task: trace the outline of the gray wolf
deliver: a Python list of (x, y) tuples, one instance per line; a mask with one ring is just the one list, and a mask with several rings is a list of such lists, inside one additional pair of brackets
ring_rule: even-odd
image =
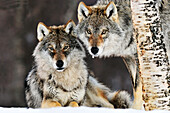
[[(129, 0), (115, 0), (115, 4), (113, 1), (109, 0), (98, 0), (97, 4), (96, 4), (92, 6), (88, 6), (81, 2), (80, 3), (78, 7), (78, 19), (79, 21), (77, 27), (75, 31), (80, 40), (83, 42), (86, 48), (93, 58), (94, 57), (106, 57), (119, 56), (123, 58), (126, 65), (131, 75), (131, 79), (133, 87), (134, 97), (133, 108), (138, 109), (142, 109), (142, 88), (141, 81), (139, 75), (137, 49), (136, 42), (134, 41), (133, 34), (133, 30), (130, 5), (126, 3), (130, 3)], [(170, 12), (168, 8), (170, 7), (170, 3), (166, 3), (169, 1), (163, 0), (165, 2), (161, 3), (160, 2), (162, 24), (164, 35), (166, 39), (165, 39), (168, 56), (170, 57), (170, 40), (167, 38), (170, 37), (170, 15), (169, 17)]]
[(42, 108), (46, 108), (63, 106), (69, 106), (76, 107), (81, 106), (98, 107), (121, 108), (127, 108), (131, 107), (131, 102), (130, 97), (128, 93), (124, 91), (117, 91), (113, 92), (108, 88), (100, 83), (94, 78), (92, 73), (87, 69), (86, 63), (83, 59), (86, 57), (84, 49), (81, 44), (77, 39), (73, 32), (75, 27), (74, 21), (69, 20), (66, 25), (54, 26), (47, 26), (41, 22), (38, 24), (37, 31), (37, 37), (39, 41), (34, 51), (33, 55), (35, 63), (32, 69), (29, 73), (26, 79), (26, 84), (25, 90), (26, 100), (28, 107), (37, 108), (41, 107)]

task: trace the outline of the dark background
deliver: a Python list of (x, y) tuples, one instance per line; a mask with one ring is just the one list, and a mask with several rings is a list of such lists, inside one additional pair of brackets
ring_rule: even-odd
[[(32, 53), (35, 47), (38, 42), (36, 36), (36, 29), (38, 22), (42, 21), (47, 25), (56, 25), (65, 24), (69, 19), (73, 19), (77, 24), (77, 7), (80, 0), (0, 0), (0, 106), (4, 106), (8, 107), (13, 106), (13, 107), (18, 106), (25, 106), (24, 89), (24, 80), (31, 68), (33, 61)], [(87, 62), (89, 69), (93, 70), (95, 74), (99, 81), (103, 82), (105, 84), (113, 90), (126, 90), (132, 94), (132, 89), (130, 77), (128, 72), (121, 58), (117, 58), (97, 59), (99, 58), (92, 59), (90, 55), (88, 55)], [(83, 0), (87, 5), (91, 5), (95, 4), (96, 0)]]

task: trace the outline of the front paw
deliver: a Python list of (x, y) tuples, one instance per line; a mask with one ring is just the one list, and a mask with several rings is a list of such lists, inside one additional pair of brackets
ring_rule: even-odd
[(50, 100), (44, 100), (41, 105), (41, 108), (47, 108), (58, 107), (62, 107), (62, 106), (59, 102)]
[(69, 106), (74, 107), (79, 107), (78, 103), (74, 101), (72, 102), (70, 102)]

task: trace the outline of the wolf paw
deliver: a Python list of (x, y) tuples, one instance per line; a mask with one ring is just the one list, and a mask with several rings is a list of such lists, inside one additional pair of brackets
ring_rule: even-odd
[(78, 103), (74, 101), (72, 102), (70, 102), (69, 106), (74, 107), (79, 107)]
[(45, 101), (43, 101), (41, 107), (42, 108), (47, 108), (58, 107), (62, 107), (62, 106), (59, 102), (55, 101), (51, 101), (47, 100)]

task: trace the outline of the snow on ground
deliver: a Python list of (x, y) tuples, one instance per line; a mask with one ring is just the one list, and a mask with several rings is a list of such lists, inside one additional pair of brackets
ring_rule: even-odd
[(97, 108), (81, 107), (74, 108), (68, 107), (53, 108), (47, 109), (35, 109), (19, 108), (4, 108), (0, 107), (0, 113), (170, 113), (170, 111), (157, 110), (149, 111), (138, 110), (128, 109), (117, 109), (101, 108)]

